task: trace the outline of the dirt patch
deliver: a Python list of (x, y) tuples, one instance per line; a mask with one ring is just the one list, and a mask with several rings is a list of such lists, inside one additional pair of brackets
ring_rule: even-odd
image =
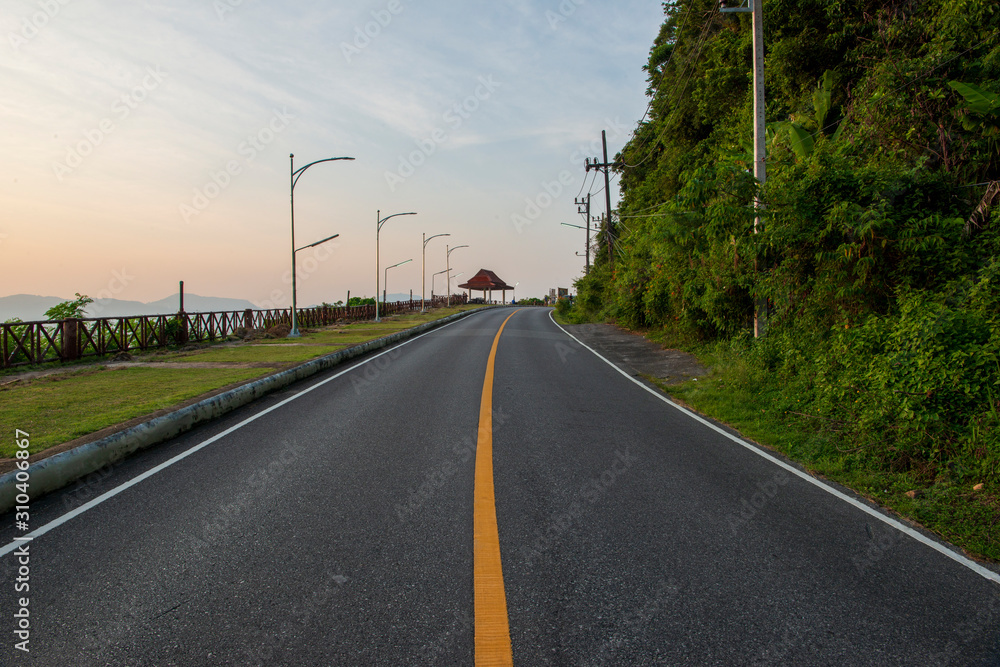
[(105, 366), (109, 371), (124, 368), (137, 368), (142, 367), (164, 369), (184, 369), (188, 368), (195, 369), (201, 368), (230, 369), (271, 368), (281, 368), (291, 366), (290, 362), (183, 362), (162, 361), (158, 362), (119, 363), (110, 363)]
[(679, 350), (664, 348), (660, 345), (647, 339), (641, 335), (610, 324), (579, 324), (564, 327), (583, 342), (634, 376), (649, 375), (657, 378), (666, 384), (678, 384), (689, 380), (706, 376), (710, 371), (699, 363), (693, 355)]
[(95, 373), (104, 370), (115, 370), (125, 368), (138, 368), (143, 367), (165, 369), (208, 368), (232, 369), (265, 368), (283, 369), (290, 366), (292, 362), (175, 362), (163, 360), (164, 361), (142, 362), (129, 361), (117, 362), (107, 362), (82, 366), (70, 369), (64, 367), (21, 373), (0, 378), (0, 390), (7, 388), (19, 383), (58, 376), (67, 377), (78, 375)]

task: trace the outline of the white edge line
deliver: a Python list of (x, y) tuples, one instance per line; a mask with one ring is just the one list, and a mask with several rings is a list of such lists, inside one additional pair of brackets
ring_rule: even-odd
[(425, 336), (442, 330), (466, 319), (462, 318), (418, 335), (393, 346), (311, 386), (302, 390), (272, 406), (257, 413), (185, 451), (110, 490), (79, 507), (53, 520), (0, 548), (0, 557), (7, 555), (32, 540), (56, 528), (156, 474), (265, 415), (310, 392), (337, 378)]
[(655, 390), (637, 380), (612, 362), (574, 336), (556, 322), (550, 310), (549, 316), (553, 323), (568, 336), (602, 360), (629, 380), (682, 413), (738, 444), (810, 483), (933, 549), (991, 581), (1000, 584), (1000, 574), (988, 569), (893, 518), (886, 515), (852, 497), (847, 495), (816, 478), (790, 465), (742, 439), (728, 432), (698, 415), (670, 400), (666, 395)]

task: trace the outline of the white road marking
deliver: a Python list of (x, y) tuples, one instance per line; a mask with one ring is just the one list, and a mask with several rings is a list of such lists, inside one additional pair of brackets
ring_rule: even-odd
[(425, 336), (443, 330), (467, 318), (462, 318), (404, 341), (385, 350), (307, 388), (252, 416), (183, 452), (73, 510), (51, 521), (10, 543), (0, 549), (0, 557), (7, 555), (20, 547), (23, 540), (36, 538), (56, 528), (156, 474), (269, 413), (339, 377)]
[(698, 415), (673, 402), (665, 395), (640, 382), (609, 360), (574, 336), (556, 322), (550, 310), (549, 316), (553, 323), (568, 336), (616, 370), (629, 380), (685, 415), (806, 481), (861, 510), (876, 519), (926, 545), (989, 580), (1000, 584), (1000, 574), (986, 568), (972, 560), (933, 540), (895, 519), (886, 515), (850, 496), (826, 484), (820, 480), (786, 463), (744, 440), (727, 432)]

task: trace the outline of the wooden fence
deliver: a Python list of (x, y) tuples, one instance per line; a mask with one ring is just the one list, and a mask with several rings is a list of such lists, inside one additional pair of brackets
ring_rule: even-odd
[[(197, 342), (211, 342), (224, 340), (240, 331), (263, 330), (279, 324), (291, 325), (291, 308), (285, 309), (230, 311), (125, 317), (70, 319), (66, 320), (0, 323), (0, 352), (2, 356), (2, 368), (73, 360), (136, 350), (144, 350)], [(298, 310), (297, 318), (300, 328), (325, 326), (341, 321), (360, 321), (374, 319), (375, 305), (348, 307), (317, 307)], [(422, 306), (419, 299), (380, 304), (379, 315), (389, 315), (417, 310)], [(435, 297), (426, 304), (431, 307), (445, 306), (446, 297)], [(466, 303), (465, 295), (452, 295), (452, 303)]]

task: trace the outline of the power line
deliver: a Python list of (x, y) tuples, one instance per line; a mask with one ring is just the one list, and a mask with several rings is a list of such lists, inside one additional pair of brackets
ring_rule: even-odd
[(573, 198), (575, 199), (579, 198), (581, 193), (582, 193), (586, 185), (586, 174), (584, 180), (581, 184), (581, 187), (579, 191), (575, 197)]
[[(596, 180), (597, 175), (596, 170), (591, 180), (591, 184), (588, 189), (587, 187), (588, 195), (593, 194), (590, 188), (592, 188), (594, 183)], [(586, 173), (585, 176), (584, 183), (586, 183)], [(581, 193), (583, 190), (583, 188), (581, 188)], [(579, 198), (579, 195), (575, 198)]]
[[(682, 98), (693, 74), (695, 66), (706, 41), (715, 17), (718, 13), (718, 6), (708, 13), (708, 17), (696, 42), (696, 46), (688, 60), (681, 69), (681, 77), (687, 72), (681, 92), (676, 99)], [(625, 168), (636, 168), (642, 165), (656, 151), (656, 145), (662, 138), (666, 132), (666, 127), (663, 132), (657, 134), (650, 151), (635, 165), (623, 162)], [(665, 126), (676, 109), (673, 109), (664, 121)], [(661, 73), (661, 83), (666, 74), (666, 63)], [(655, 92), (650, 104), (655, 100)], [(673, 55), (672, 51), (668, 64)], [(635, 148), (641, 148), (641, 144)]]
[[(670, 54), (660, 70), (659, 77), (659, 81), (654, 84), (651, 80), (651, 85), (653, 88), (653, 92), (650, 96), (650, 99), (642, 118), (637, 125), (640, 125), (644, 122), (652, 107), (653, 102), (655, 98), (656, 92), (666, 75), (666, 71), (677, 49), (672, 49)], [(689, 6), (683, 22), (680, 26), (676, 34), (678, 36), (682, 34), (688, 18), (693, 11), (693, 7)], [(636, 136), (634, 130), (632, 136)]]
[[(603, 171), (605, 183), (604, 187), (607, 217), (606, 228), (609, 240), (609, 260), (611, 253), (610, 240), (614, 233), (611, 218), (611, 210), (609, 178), (612, 164), (608, 159), (606, 131), (602, 129), (603, 162), (598, 162), (596, 157), (592, 163), (589, 157), (585, 161), (585, 168), (588, 173), (591, 169)], [(611, 264), (613, 267), (613, 260)]]

